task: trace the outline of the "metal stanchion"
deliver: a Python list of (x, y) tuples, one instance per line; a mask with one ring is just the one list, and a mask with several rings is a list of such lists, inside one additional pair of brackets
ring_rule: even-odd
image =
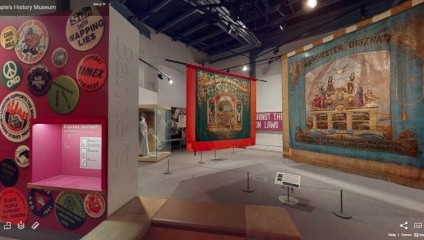
[(344, 213), (343, 212), (343, 191), (341, 188), (340, 193), (340, 212), (333, 212), (335, 215), (341, 218), (346, 219), (350, 219), (353, 217)]
[(233, 154), (235, 154), (235, 148), (233, 147), (232, 155)]
[(287, 189), (287, 195), (279, 196), (279, 198), (278, 199), (283, 203), (291, 205), (296, 205), (300, 202), (299, 201), (297, 198), (291, 197), (290, 199), (290, 190), (291, 188), (293, 193), (293, 189), (291, 187), (287, 186), (286, 185)]
[(200, 152), (200, 162), (197, 163), (203, 164), (204, 162), (202, 160), (202, 152)]
[(247, 172), (247, 188), (242, 190), (245, 192), (250, 193), (254, 192), (253, 191), (253, 189), (250, 189), (250, 174), (251, 173)]
[(170, 167), (169, 160), (171, 158), (168, 158), (167, 161), (167, 171), (162, 174), (171, 174), (172, 172), (171, 173), (170, 169), (169, 165)]

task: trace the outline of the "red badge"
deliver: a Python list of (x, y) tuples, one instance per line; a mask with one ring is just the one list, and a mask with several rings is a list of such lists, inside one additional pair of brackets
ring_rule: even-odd
[(86, 212), (90, 217), (94, 218), (98, 218), (102, 216), (104, 214), (106, 206), (104, 198), (101, 195), (97, 194), (87, 194), (84, 200), (84, 207)]
[(49, 37), (47, 29), (43, 23), (37, 20), (26, 20), (20, 27), (18, 31), (18, 35), (19, 37), (18, 42), (15, 48), (15, 51), (19, 59), (23, 62), (29, 64), (33, 64), (41, 60), (47, 51), (48, 46), (49, 42)]
[(91, 54), (84, 57), (79, 63), (77, 69), (77, 81), (79, 86), (83, 89), (87, 91), (95, 91), (99, 89), (105, 82), (107, 77), (107, 68), (106, 64), (100, 56), (93, 54)]
[(10, 222), (13, 224), (21, 224), (26, 222), (28, 217), (28, 205), (26, 201), (25, 197), (19, 190), (15, 188), (10, 187), (3, 189), (0, 193), (0, 222), (6, 223)]

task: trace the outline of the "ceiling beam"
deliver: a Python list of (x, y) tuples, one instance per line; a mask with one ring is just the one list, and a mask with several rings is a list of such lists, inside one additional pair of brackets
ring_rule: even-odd
[[(157, 12), (164, 7), (173, 0), (164, 0), (162, 1), (157, 5), (154, 6), (156, 7), (153, 7), (150, 11), (153, 13)], [(141, 19), (141, 22), (143, 22), (149, 18), (151, 16), (149, 15), (145, 16)]]
[(173, 20), (168, 22), (168, 23), (163, 26), (156, 31), (156, 34), (161, 33), (166, 30), (177, 24), (187, 18), (196, 13), (199, 10), (192, 10), (187, 12)]

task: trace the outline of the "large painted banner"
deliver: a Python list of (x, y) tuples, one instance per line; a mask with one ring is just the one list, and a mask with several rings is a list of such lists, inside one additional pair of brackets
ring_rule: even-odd
[(192, 151), (202, 151), (236, 147), (243, 147), (255, 144), (255, 128), (256, 100), (256, 80), (251, 78), (202, 67), (187, 65), (187, 150)]
[(424, 25), (424, 3), (414, 8), (405, 11), (291, 57), (288, 62), (289, 92), (290, 148), (300, 149), (351, 157), (396, 163), (417, 167), (424, 167), (424, 158), (422, 152), (424, 148)]

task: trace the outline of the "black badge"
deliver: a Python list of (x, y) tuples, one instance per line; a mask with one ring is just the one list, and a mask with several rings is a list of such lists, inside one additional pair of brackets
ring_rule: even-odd
[(19, 175), (18, 167), (16, 163), (12, 159), (6, 158), (0, 163), (0, 181), (3, 185), (8, 186), (13, 186), (18, 181)]
[(43, 217), (47, 216), (52, 210), (53, 208), (54, 203), (53, 196), (51, 192), (47, 190), (37, 189), (33, 189), (29, 191), (28, 200), (28, 204), (30, 209), (36, 216)]
[(36, 96), (42, 96), (46, 94), (49, 90), (52, 83), (52, 77), (46, 66), (40, 64), (32, 68), (29, 73), (28, 78), (28, 87), (31, 93)]

